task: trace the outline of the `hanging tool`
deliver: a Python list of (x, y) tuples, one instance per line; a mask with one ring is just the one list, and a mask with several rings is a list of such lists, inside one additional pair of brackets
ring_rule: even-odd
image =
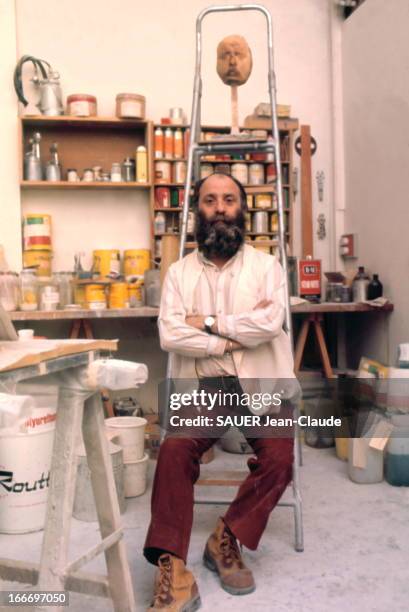
[(59, 73), (55, 71), (47, 61), (39, 59), (29, 55), (23, 55), (16, 66), (13, 79), (14, 83), (14, 87), (19, 100), (25, 107), (29, 106), (29, 102), (24, 95), (22, 73), (23, 66), (26, 62), (30, 62), (34, 65), (35, 75), (31, 80), (38, 89), (40, 96), (38, 101), (35, 105), (43, 115), (52, 116), (62, 115), (64, 112)]

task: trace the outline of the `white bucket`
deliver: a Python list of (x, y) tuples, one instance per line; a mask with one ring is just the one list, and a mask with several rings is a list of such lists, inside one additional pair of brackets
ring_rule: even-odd
[(147, 477), (148, 455), (146, 452), (141, 460), (124, 463), (124, 490), (126, 498), (140, 496), (145, 492), (147, 484)]
[(106, 429), (110, 432), (114, 432), (116, 443), (120, 444), (123, 450), (123, 459), (125, 463), (142, 459), (144, 455), (144, 450), (145, 428), (147, 424), (147, 420), (142, 417), (113, 417), (105, 420)]
[(0, 532), (12, 534), (25, 533), (44, 529), (50, 475), (50, 469), (55, 427), (38, 431), (0, 436)]
[(24, 382), (17, 385), (17, 392), (32, 396), (34, 404), (31, 415), (25, 421), (25, 425), (30, 433), (32, 432), (50, 428), (52, 424), (54, 428), (57, 415), (58, 397), (58, 386), (41, 383), (30, 383)]

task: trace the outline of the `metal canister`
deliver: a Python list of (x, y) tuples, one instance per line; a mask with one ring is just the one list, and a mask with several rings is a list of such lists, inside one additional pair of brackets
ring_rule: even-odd
[(106, 298), (104, 286), (100, 284), (90, 284), (85, 286), (85, 300), (88, 308), (94, 310), (100, 310), (106, 308)]
[(269, 183), (273, 183), (276, 181), (277, 177), (277, 173), (275, 164), (268, 164), (266, 167), (266, 182)]
[(272, 204), (271, 195), (267, 194), (257, 194), (255, 197), (255, 208), (264, 210), (272, 207)]
[(24, 180), (42, 180), (43, 176), (43, 172), (41, 162), (41, 160), (31, 153), (26, 153), (24, 159)]
[(253, 208), (254, 204), (254, 200), (253, 195), (249, 194), (247, 194), (247, 207), (250, 208), (248, 209)]
[(68, 169), (67, 172), (67, 180), (70, 182), (75, 182), (79, 181), (79, 179), (78, 174), (76, 169)]
[(129, 157), (127, 157), (122, 164), (122, 180), (125, 182), (134, 182), (136, 179), (136, 173), (135, 162)]
[(235, 178), (241, 183), (245, 185), (248, 184), (248, 165), (244, 163), (236, 163), (231, 165), (231, 175)]
[(155, 206), (158, 208), (167, 208), (171, 206), (171, 193), (169, 187), (159, 187), (155, 189)]
[(253, 216), (249, 213), (245, 213), (245, 228), (246, 232), (251, 232), (252, 230), (252, 225), (251, 216)]
[(268, 232), (268, 212), (263, 211), (259, 211), (252, 214), (252, 231), (255, 233), (260, 234)]
[(171, 183), (171, 162), (165, 161), (155, 161), (155, 183)]
[(228, 164), (219, 163), (215, 165), (214, 171), (215, 173), (230, 174), (230, 165)]
[(182, 161), (176, 161), (173, 165), (173, 174), (174, 172), (173, 182), (179, 184), (184, 184), (186, 179), (186, 162)]
[[(195, 230), (195, 216), (193, 212), (189, 210), (188, 214), (187, 225), (187, 233), (189, 234), (193, 234)], [(179, 215), (179, 226), (181, 229), (182, 225), (182, 220), (183, 214), (182, 211)]]
[(264, 184), (265, 180), (264, 173), (264, 165), (259, 163), (255, 163), (253, 164), (249, 164), (249, 185), (260, 185)]
[(209, 176), (214, 173), (213, 165), (211, 164), (206, 163), (202, 163), (200, 167), (200, 177), (201, 179), (205, 178)]
[(102, 180), (102, 170), (103, 172), (102, 166), (95, 166), (91, 169), (93, 170), (94, 180), (95, 181), (97, 182)]

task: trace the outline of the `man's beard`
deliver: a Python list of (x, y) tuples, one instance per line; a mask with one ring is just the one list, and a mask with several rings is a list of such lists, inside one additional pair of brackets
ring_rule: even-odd
[(227, 218), (223, 215), (216, 214), (209, 221), (200, 210), (197, 210), (195, 216), (195, 233), (199, 251), (207, 258), (212, 257), (230, 258), (235, 255), (244, 241), (245, 229), (245, 219), (243, 211), (239, 210), (236, 216), (231, 219)]

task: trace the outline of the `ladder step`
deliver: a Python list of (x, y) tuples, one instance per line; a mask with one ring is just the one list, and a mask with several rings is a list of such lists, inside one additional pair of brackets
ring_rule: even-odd
[(246, 152), (275, 152), (277, 145), (275, 140), (260, 140), (250, 139), (245, 141), (229, 140), (218, 142), (201, 141), (197, 144), (193, 145), (195, 152), (202, 153), (202, 154), (217, 153)]
[(119, 528), (101, 541), (100, 543), (90, 549), (83, 555), (76, 560), (69, 564), (65, 569), (65, 575), (67, 576), (73, 572), (77, 571), (82, 566), (87, 563), (95, 557), (114, 545), (123, 537), (123, 532), (122, 528)]

